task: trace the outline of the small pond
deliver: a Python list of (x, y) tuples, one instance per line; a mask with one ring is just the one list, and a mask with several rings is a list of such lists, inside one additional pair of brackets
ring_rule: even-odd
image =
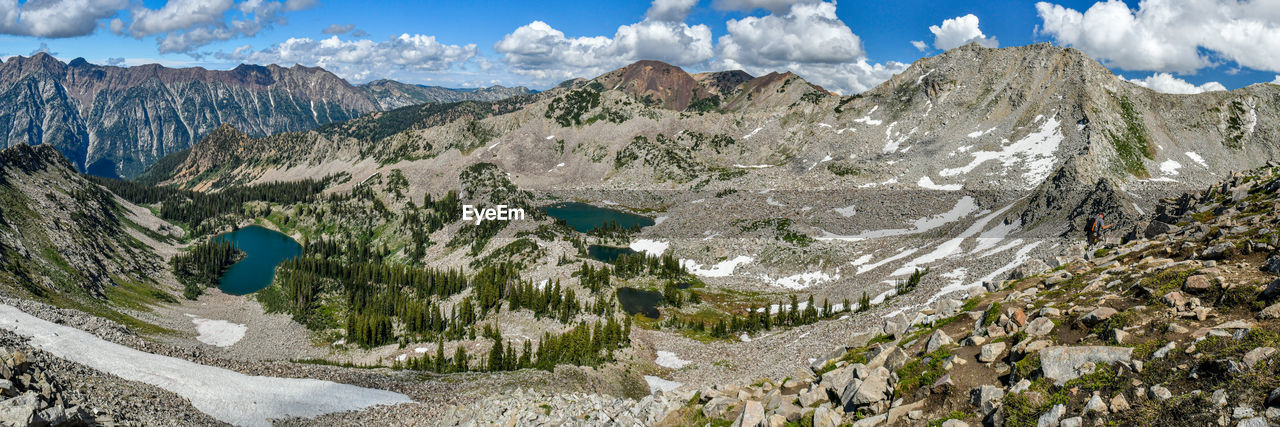
[(660, 314), (657, 306), (663, 302), (663, 297), (661, 293), (657, 292), (627, 287), (622, 287), (617, 290), (617, 298), (622, 309), (627, 313), (632, 315), (637, 314), (641, 314), (648, 318), (657, 319)]
[(588, 245), (587, 252), (589, 257), (596, 260), (608, 263), (613, 263), (622, 255), (633, 255), (639, 253), (629, 248), (600, 245)]
[(250, 226), (216, 236), (216, 241), (229, 241), (238, 249), (245, 253), (245, 257), (230, 267), (221, 278), (219, 288), (225, 293), (233, 295), (246, 295), (260, 290), (271, 284), (274, 278), (276, 267), (285, 260), (298, 256), (301, 252), (301, 246), (291, 238), (279, 232), (259, 226)]
[(585, 233), (593, 229), (612, 222), (623, 228), (630, 228), (634, 226), (645, 227), (655, 225), (654, 220), (646, 216), (634, 214), (613, 209), (599, 207), (579, 202), (566, 202), (544, 207), (543, 211), (550, 216), (564, 221), (571, 227), (579, 232)]

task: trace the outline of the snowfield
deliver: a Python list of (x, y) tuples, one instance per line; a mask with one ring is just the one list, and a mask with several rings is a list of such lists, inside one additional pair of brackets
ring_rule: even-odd
[(411, 398), (399, 393), (312, 379), (299, 379), (252, 376), (225, 369), (202, 365), (181, 359), (148, 353), (101, 339), (85, 331), (44, 321), (9, 305), (0, 304), (0, 327), (30, 339), (30, 345), (54, 356), (132, 381), (154, 385), (188, 399), (195, 408), (221, 421), (235, 425), (269, 426), (269, 420), (291, 417), (307, 418), (329, 413), (359, 410), (372, 406), (412, 403)]
[(651, 393), (665, 392), (674, 390), (683, 385), (683, 383), (664, 379), (656, 376), (645, 375), (644, 378), (650, 389)]
[(729, 260), (720, 262), (706, 269), (702, 268), (703, 266), (692, 260), (680, 259), (680, 265), (692, 274), (703, 277), (727, 277), (732, 275), (738, 265), (750, 263), (755, 260), (753, 257), (742, 255)]
[(985, 162), (993, 160), (1001, 162), (1006, 170), (1016, 164), (1021, 163), (1024, 169), (1023, 177), (1028, 187), (1034, 187), (1043, 181), (1052, 171), (1056, 158), (1054, 154), (1064, 138), (1059, 131), (1059, 121), (1055, 118), (1048, 118), (1038, 130), (1013, 143), (1002, 147), (1002, 151), (980, 151), (972, 153), (973, 160), (963, 167), (943, 169), (939, 174), (945, 178), (969, 173)]
[(639, 239), (632, 242), (629, 246), (630, 249), (651, 256), (658, 257), (662, 255), (670, 246), (669, 242), (647, 239)]
[(205, 319), (189, 315), (196, 326), (196, 330), (198, 334), (196, 339), (200, 342), (210, 345), (220, 347), (229, 347), (240, 341), (244, 336), (247, 331), (247, 325), (232, 323), (224, 320), (219, 320)]

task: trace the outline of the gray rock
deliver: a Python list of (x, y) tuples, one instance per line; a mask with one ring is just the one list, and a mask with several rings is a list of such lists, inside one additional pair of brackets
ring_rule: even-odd
[(1125, 397), (1123, 393), (1118, 393), (1110, 400), (1110, 412), (1115, 413), (1126, 411), (1130, 410), (1130, 406)]
[(819, 407), (814, 411), (813, 418), (813, 423), (814, 427), (838, 427), (842, 421), (842, 416), (837, 412), (824, 405)]
[(954, 344), (954, 341), (945, 333), (939, 329), (932, 334), (926, 343), (926, 347), (925, 349), (926, 353), (931, 353), (946, 346)]
[(1007, 347), (1007, 344), (1003, 342), (997, 342), (995, 343), (987, 344), (981, 347), (980, 352), (977, 356), (977, 361), (984, 363), (990, 363), (998, 359), (1002, 355), (1003, 355)]
[(1231, 243), (1220, 243), (1204, 250), (1200, 255), (1200, 259), (1207, 260), (1222, 260), (1231, 257), (1235, 252), (1235, 245)]
[(735, 405), (739, 402), (737, 399), (725, 396), (719, 396), (713, 398), (704, 405), (702, 410), (704, 417), (711, 419), (721, 419), (726, 415), (730, 407)]
[(1065, 406), (1061, 404), (1053, 406), (1050, 410), (1040, 416), (1037, 422), (1037, 427), (1059, 427), (1061, 418), (1065, 413)]
[(851, 412), (854, 408), (886, 400), (892, 390), (889, 383), (891, 375), (890, 370), (880, 367), (872, 371), (865, 380), (863, 380), (852, 394), (848, 394), (846, 389), (846, 396), (842, 396), (845, 412)]
[(1210, 400), (1215, 406), (1220, 408), (1225, 406), (1228, 402), (1228, 395), (1224, 389), (1218, 389), (1213, 392)]
[(1280, 407), (1280, 387), (1278, 387), (1271, 391), (1268, 396), (1266, 401), (1266, 405), (1270, 407)]
[(1205, 275), (1196, 275), (1187, 278), (1184, 288), (1186, 291), (1194, 293), (1203, 293), (1212, 289), (1213, 285), (1212, 279)]
[(40, 404), (40, 400), (37, 394), (29, 391), (18, 396), (11, 398), (0, 403), (0, 425), (11, 426), (26, 426), (34, 424)]
[(1078, 416), (1077, 417), (1073, 417), (1062, 419), (1058, 426), (1062, 427), (1081, 427), (1083, 423), (1083, 418)]
[(1280, 279), (1276, 279), (1269, 284), (1260, 295), (1259, 298), (1268, 301), (1272, 301), (1280, 298)]
[(945, 421), (941, 424), (941, 427), (969, 427), (969, 424), (963, 421), (954, 419), (949, 420)]
[(1107, 405), (1098, 394), (1094, 394), (1090, 399), (1085, 405), (1083, 409), (1085, 413), (1093, 412), (1100, 413), (1106, 413), (1107, 409)]
[(1267, 422), (1266, 418), (1262, 417), (1254, 417), (1252, 418), (1244, 419), (1240, 421), (1237, 425), (1237, 427), (1268, 427), (1269, 423)]
[(1280, 256), (1273, 255), (1269, 257), (1261, 268), (1262, 271), (1267, 272), (1273, 274), (1280, 275)]
[(895, 337), (901, 337), (911, 326), (910, 321), (904, 313), (898, 313), (897, 315), (884, 319), (883, 333)]
[(758, 427), (762, 426), (765, 420), (764, 408), (760, 402), (752, 400), (753, 401), (747, 401), (742, 413), (734, 423), (732, 427)]
[(810, 407), (817, 403), (824, 402), (827, 398), (826, 387), (813, 386), (807, 391), (800, 394), (798, 398), (802, 407)]
[(1256, 413), (1252, 408), (1240, 406), (1233, 408), (1232, 413), (1232, 417), (1236, 419), (1241, 419), (1255, 417)]
[(1091, 327), (1107, 320), (1118, 313), (1115, 309), (1108, 307), (1100, 307), (1092, 311), (1081, 317), (1081, 321), (1087, 326)]
[(1158, 385), (1153, 385), (1148, 391), (1148, 397), (1154, 400), (1163, 401), (1168, 399), (1172, 397), (1172, 392), (1165, 387)]
[(1170, 352), (1176, 348), (1176, 343), (1170, 342), (1164, 346), (1154, 352), (1152, 357), (1157, 359), (1159, 358), (1163, 358)]
[(1040, 317), (1031, 321), (1024, 330), (1028, 336), (1034, 337), (1045, 336), (1052, 332), (1055, 325), (1053, 321), (1045, 317)]
[(1005, 394), (1001, 388), (989, 385), (981, 385), (970, 390), (970, 404), (978, 408), (979, 412), (984, 418), (988, 415), (994, 412), (1000, 407), (1000, 403)]
[(1271, 357), (1277, 353), (1277, 349), (1272, 347), (1258, 347), (1248, 352), (1243, 356), (1242, 360), (1245, 365), (1250, 368), (1254, 367), (1258, 363)]
[(1110, 364), (1118, 362), (1127, 362), (1131, 360), (1132, 348), (1103, 346), (1052, 346), (1041, 351), (1041, 368), (1045, 377), (1053, 379), (1056, 384), (1060, 385), (1083, 374), (1080, 369), (1087, 364)]
[(1257, 317), (1263, 320), (1276, 319), (1280, 319), (1280, 303), (1275, 303), (1265, 308), (1261, 311)]

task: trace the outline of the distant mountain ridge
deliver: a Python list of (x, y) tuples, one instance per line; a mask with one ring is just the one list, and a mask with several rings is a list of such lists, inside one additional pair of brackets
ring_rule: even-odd
[(428, 103), (445, 103), (467, 101), (495, 101), (521, 95), (527, 95), (537, 92), (524, 86), (508, 87), (497, 85), (481, 88), (463, 89), (411, 84), (385, 79), (381, 79), (357, 86), (376, 102), (382, 110), (390, 110), (407, 106)]
[(127, 67), (94, 65), (80, 57), (66, 64), (43, 52), (29, 57), (16, 56), (0, 63), (0, 148), (23, 144), (50, 144), (58, 148), (79, 171), (110, 177), (133, 177), (163, 157), (187, 148), (223, 124), (228, 124), (249, 135), (258, 136), (312, 129), (328, 123), (345, 121), (368, 113), (421, 102), (451, 102), (456, 98), (495, 100), (532, 91), (527, 89), (494, 87), (468, 91), (430, 88), (385, 81), (377, 87), (414, 87), (422, 90), (377, 91), (367, 85), (358, 87), (319, 67), (242, 64), (228, 71), (199, 68), (170, 68), (155, 64)]

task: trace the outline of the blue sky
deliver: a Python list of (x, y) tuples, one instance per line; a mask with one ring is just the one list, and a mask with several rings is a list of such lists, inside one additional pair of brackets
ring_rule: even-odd
[(1122, 75), (1162, 91), (1187, 92), (1276, 81), (1280, 65), (1280, 6), (1273, 1), (1200, 0), (1094, 1), (960, 1), (670, 0), (611, 2), (570, 0), (520, 1), (412, 1), (344, 2), (333, 0), (180, 0), (168, 1), (92, 0), (41, 0), (9, 5), (0, 0), (0, 56), (25, 55), (44, 49), (65, 60), (83, 56), (93, 63), (134, 65), (146, 63), (226, 69), (241, 62), (320, 65), (354, 82), (391, 78), (407, 82), (451, 86), (523, 85), (542, 89), (570, 77), (589, 77), (639, 59), (660, 59), (696, 71), (741, 68), (758, 75), (770, 71), (794, 71), (812, 81), (847, 94), (874, 86), (916, 59), (966, 41), (1003, 47), (1045, 42), (1080, 48)]

